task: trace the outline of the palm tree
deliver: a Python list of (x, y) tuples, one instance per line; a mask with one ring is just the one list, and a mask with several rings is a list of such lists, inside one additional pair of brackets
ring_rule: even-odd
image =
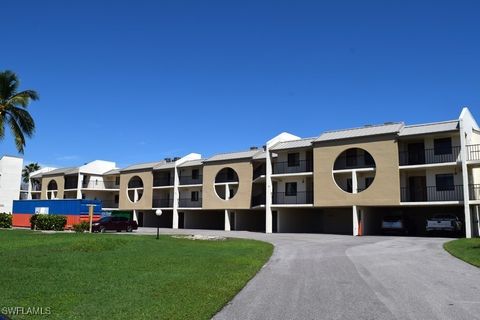
[(26, 90), (18, 92), (19, 80), (16, 74), (9, 70), (0, 72), (0, 141), (4, 139), (5, 133), (5, 126), (8, 125), (14, 138), (16, 147), (19, 153), (24, 153), (24, 148), (26, 144), (25, 140), (25, 136), (29, 138), (33, 136), (35, 129), (35, 124), (33, 119), (27, 110), (26, 110), (31, 100), (39, 100), (38, 93), (33, 90)]
[(41, 169), (40, 165), (37, 163), (31, 163), (27, 165), (26, 165), (22, 171), (22, 178), (24, 183), (28, 183), (29, 182), (29, 178), (32, 172), (34, 172)]

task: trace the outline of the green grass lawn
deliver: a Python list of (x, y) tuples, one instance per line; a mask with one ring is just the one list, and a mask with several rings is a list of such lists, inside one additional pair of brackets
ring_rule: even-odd
[[(0, 312), (2, 307), (51, 307), (51, 314), (47, 319), (208, 319), (223, 307), (259, 270), (270, 257), (273, 249), (271, 244), (250, 240), (230, 239), (223, 241), (195, 241), (164, 236), (157, 240), (152, 236), (101, 234), (47, 234), (30, 231), (10, 230), (0, 230)], [(13, 315), (12, 319), (23, 319)], [(25, 320), (33, 316), (24, 316)]]
[(444, 249), (454, 256), (462, 260), (475, 266), (480, 267), (480, 238), (473, 238), (469, 239), (459, 239), (448, 242), (444, 244)]

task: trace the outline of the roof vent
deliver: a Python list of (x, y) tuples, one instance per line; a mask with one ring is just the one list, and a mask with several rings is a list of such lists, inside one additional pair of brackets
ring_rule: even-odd
[(173, 161), (176, 161), (180, 159), (180, 157), (175, 157), (174, 156)]
[(371, 124), (365, 124), (364, 127), (373, 127), (373, 125)]
[(251, 145), (250, 150), (258, 150), (258, 147), (256, 146), (252, 146)]
[(262, 147), (263, 151), (266, 151), (266, 145), (263, 145)]
[(164, 160), (168, 163), (172, 161), (172, 159), (170, 158), (164, 158)]
[(390, 122), (384, 122), (384, 125), (391, 125), (396, 123), (394, 122), (388, 121)]

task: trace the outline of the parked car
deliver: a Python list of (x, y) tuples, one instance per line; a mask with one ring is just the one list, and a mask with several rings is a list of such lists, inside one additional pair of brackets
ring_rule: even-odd
[(92, 224), (92, 230), (95, 232), (104, 232), (108, 230), (114, 230), (119, 232), (123, 230), (130, 232), (134, 230), (138, 229), (138, 225), (136, 221), (129, 219), (125, 217), (115, 216), (107, 216), (109, 217), (104, 217), (97, 221)]
[(461, 232), (462, 228), (462, 223), (457, 215), (451, 214), (438, 214), (426, 219), (426, 232), (445, 231), (455, 233)]
[(384, 216), (381, 223), (381, 229), (382, 233), (387, 234), (398, 234), (407, 235), (408, 233), (408, 222), (406, 218), (404, 216), (400, 215), (391, 215), (389, 216)]

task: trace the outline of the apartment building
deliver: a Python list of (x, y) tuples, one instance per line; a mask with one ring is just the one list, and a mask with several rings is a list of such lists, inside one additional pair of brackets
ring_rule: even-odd
[[(114, 169), (114, 163), (93, 172), (81, 167), (59, 169), (31, 177), (38, 180), (41, 176), (41, 199), (77, 197), (102, 200), (106, 209), (129, 211), (141, 226), (156, 226), (158, 222), (162, 227), (260, 231), (265, 232), (309, 232), (369, 235), (379, 234), (382, 217), (389, 215), (406, 215), (415, 226), (418, 235), (425, 233), (425, 219), (434, 214), (445, 213), (456, 214), (464, 223), (466, 236), (478, 235), (479, 226), (480, 184), (480, 129), (468, 109), (464, 108), (457, 120), (415, 125), (407, 125), (400, 122), (325, 132), (316, 137), (302, 138), (289, 133), (282, 133), (271, 139), (261, 148), (253, 147), (245, 151), (218, 154), (206, 159), (196, 152), (183, 157), (133, 165), (122, 169)], [(160, 219), (155, 214), (156, 210), (163, 210)]]
[(0, 212), (11, 213), (12, 211), (13, 200), (18, 200), (20, 195), (21, 176), (23, 164), (23, 159), (18, 157), (5, 155), (0, 158)]

